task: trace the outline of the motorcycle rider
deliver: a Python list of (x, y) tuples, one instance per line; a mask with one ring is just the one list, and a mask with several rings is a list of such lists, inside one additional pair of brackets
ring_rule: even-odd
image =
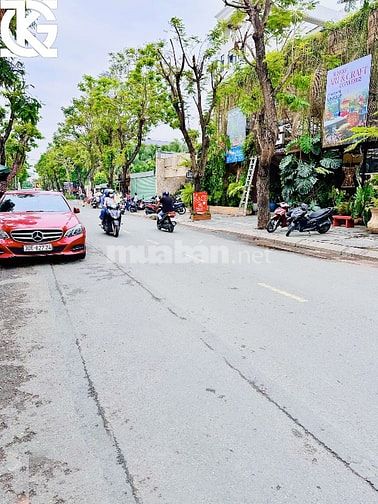
[(115, 194), (114, 190), (110, 189), (111, 190), (108, 189), (104, 191), (104, 198), (100, 215), (101, 225), (106, 215), (108, 206), (110, 206), (115, 203)]
[(161, 198), (160, 199), (161, 210), (158, 214), (158, 219), (161, 220), (164, 216), (166, 214), (174, 211), (174, 204), (173, 199), (170, 195), (169, 192), (163, 192), (163, 194)]

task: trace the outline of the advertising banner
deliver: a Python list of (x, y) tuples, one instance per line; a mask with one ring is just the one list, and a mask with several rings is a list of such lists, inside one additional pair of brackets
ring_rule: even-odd
[(372, 57), (369, 55), (329, 71), (327, 75), (327, 82), (326, 99), (323, 132), (323, 147), (330, 147), (348, 143), (349, 139), (353, 133), (350, 129), (357, 126), (366, 126), (367, 120)]
[(208, 193), (206, 192), (195, 192), (193, 195), (193, 210), (195, 214), (205, 214), (209, 212), (208, 201)]
[(233, 109), (228, 112), (227, 134), (229, 137), (231, 143), (231, 147), (226, 156), (226, 162), (227, 164), (239, 162), (243, 162), (245, 158), (243, 147), (246, 137), (246, 117), (243, 113), (238, 107)]

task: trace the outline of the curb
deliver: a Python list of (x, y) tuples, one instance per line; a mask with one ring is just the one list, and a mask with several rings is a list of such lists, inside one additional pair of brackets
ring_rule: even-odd
[(357, 248), (341, 246), (332, 244), (329, 246), (322, 244), (311, 245), (303, 242), (297, 242), (289, 243), (278, 238), (271, 239), (251, 234), (247, 234), (223, 228), (215, 228), (198, 226), (192, 223), (179, 222), (180, 225), (200, 231), (226, 235), (248, 242), (256, 246), (277, 250), (285, 251), (325, 259), (337, 259), (367, 261), (371, 264), (378, 265), (378, 251), (370, 250), (361, 250)]
[[(254, 245), (275, 250), (290, 252), (323, 259), (358, 261), (362, 261), (367, 262), (372, 265), (378, 265), (378, 251), (370, 250), (363, 250), (353, 247), (348, 247), (332, 244), (328, 245), (324, 244), (319, 244), (314, 245), (304, 242), (304, 240), (289, 243), (278, 238), (266, 238), (252, 234), (248, 234), (223, 228), (215, 228), (210, 226), (204, 227), (191, 222), (185, 222), (179, 220), (177, 224), (203, 232), (229, 236)], [(152, 218), (143, 214), (137, 213), (132, 215), (152, 220)]]

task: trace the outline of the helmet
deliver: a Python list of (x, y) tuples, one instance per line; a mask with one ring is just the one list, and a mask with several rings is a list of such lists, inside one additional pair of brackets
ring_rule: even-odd
[(108, 192), (108, 196), (111, 197), (113, 197), (115, 195), (115, 191), (113, 190), (109, 190)]
[(169, 192), (165, 191), (164, 193), (163, 191), (163, 196), (167, 197), (168, 195), (169, 197)]
[(104, 192), (105, 197), (108, 197), (110, 192), (109, 188), (108, 190), (107, 188)]

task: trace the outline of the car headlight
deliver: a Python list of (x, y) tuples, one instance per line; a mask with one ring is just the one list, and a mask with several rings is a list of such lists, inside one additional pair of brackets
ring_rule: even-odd
[(79, 224), (74, 227), (69, 229), (65, 234), (65, 237), (72, 237), (77, 236), (83, 234), (84, 230), (82, 225), (80, 224)]
[(9, 235), (3, 230), (0, 229), (0, 239), (9, 239)]

